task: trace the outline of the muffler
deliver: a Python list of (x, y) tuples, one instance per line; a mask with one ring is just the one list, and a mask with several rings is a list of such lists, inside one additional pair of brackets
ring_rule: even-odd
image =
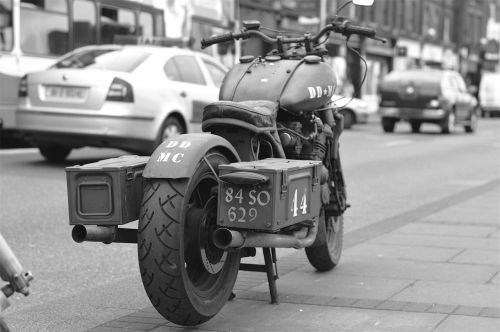
[(298, 249), (310, 246), (314, 241), (316, 237), (318, 229), (318, 223), (316, 220), (311, 227), (305, 226), (290, 234), (279, 234), (265, 233), (246, 230), (242, 231), (233, 230), (226, 228), (218, 228), (213, 235), (213, 241), (216, 246), (221, 249), (251, 247), (263, 247), (286, 248), (293, 248)]
[(85, 241), (96, 242), (102, 242), (106, 244), (109, 244), (113, 242), (122, 243), (137, 243), (137, 229), (118, 228), (118, 226), (108, 226), (86, 225), (75, 225), (72, 230), (72, 237), (75, 242), (80, 243)]

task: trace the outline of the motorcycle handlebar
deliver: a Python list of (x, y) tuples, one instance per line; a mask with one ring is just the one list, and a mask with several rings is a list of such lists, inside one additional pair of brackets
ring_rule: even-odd
[(370, 28), (354, 25), (347, 19), (339, 18), (326, 26), (322, 29), (313, 37), (307, 35), (303, 37), (279, 37), (273, 38), (257, 30), (245, 30), (239, 33), (229, 33), (201, 39), (201, 48), (203, 49), (214, 44), (232, 41), (239, 39), (246, 39), (252, 36), (257, 36), (266, 42), (272, 44), (279, 42), (285, 44), (305, 42), (307, 40), (317, 43), (323, 35), (331, 31), (341, 34), (348, 37), (353, 34), (359, 35), (374, 39), (385, 43), (386, 40), (377, 36), (375, 30)]
[(220, 35), (207, 38), (203, 38), (201, 41), (201, 48), (203, 49), (214, 44), (226, 42), (234, 40), (235, 38), (233, 33), (229, 33), (221, 35)]

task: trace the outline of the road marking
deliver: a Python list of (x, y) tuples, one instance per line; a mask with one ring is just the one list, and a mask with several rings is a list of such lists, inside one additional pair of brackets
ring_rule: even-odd
[(413, 142), (410, 140), (399, 140), (397, 141), (392, 141), (381, 144), (380, 146), (387, 147), (401, 146), (410, 144)]
[(10, 155), (25, 154), (29, 154), (33, 153), (38, 152), (38, 149), (36, 148), (21, 148), (19, 149), (10, 149), (0, 150), (0, 155)]

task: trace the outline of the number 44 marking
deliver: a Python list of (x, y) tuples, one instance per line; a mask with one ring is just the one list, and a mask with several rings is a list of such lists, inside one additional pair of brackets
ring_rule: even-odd
[(306, 191), (304, 188), (304, 192), (300, 200), (300, 205), (298, 205), (298, 191), (297, 188), (294, 192), (294, 194), (291, 211), (292, 211), (293, 215), (294, 218), (298, 215), (298, 211), (300, 210), (302, 215), (308, 214), (307, 213), (307, 198)]

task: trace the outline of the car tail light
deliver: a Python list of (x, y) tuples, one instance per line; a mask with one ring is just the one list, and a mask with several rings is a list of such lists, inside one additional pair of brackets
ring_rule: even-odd
[(28, 92), (27, 75), (24, 75), (21, 79), (19, 83), (19, 87), (18, 94), (19, 97), (27, 97)]
[(132, 87), (129, 83), (119, 78), (114, 78), (111, 84), (107, 95), (106, 100), (111, 101), (130, 102), (134, 102), (134, 99)]

